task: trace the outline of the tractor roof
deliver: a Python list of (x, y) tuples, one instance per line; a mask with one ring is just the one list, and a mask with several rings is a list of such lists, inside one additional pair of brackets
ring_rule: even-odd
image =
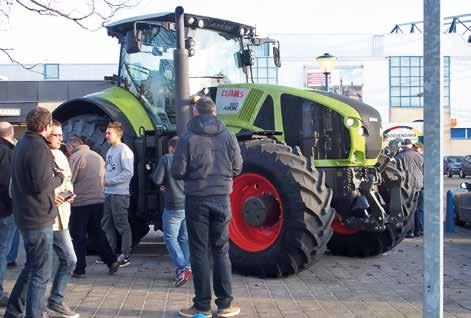
[[(246, 31), (245, 34), (249, 33), (254, 36), (255, 32), (255, 27), (221, 19), (197, 15), (189, 13), (185, 13), (185, 27), (196, 27), (196, 25), (191, 25), (188, 21), (192, 16), (196, 21), (203, 20), (204, 22), (204, 28), (207, 29), (224, 32), (238, 36), (242, 27)], [(161, 22), (166, 22), (175, 23), (175, 13), (169, 12), (167, 13), (159, 13), (133, 17), (114, 22), (106, 26), (106, 27), (110, 36), (117, 36), (126, 32), (132, 28), (134, 23), (138, 21)], [(249, 30), (252, 32), (247, 32)]]

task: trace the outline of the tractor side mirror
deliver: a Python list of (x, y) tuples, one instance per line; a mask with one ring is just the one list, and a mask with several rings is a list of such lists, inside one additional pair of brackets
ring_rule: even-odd
[(280, 54), (279, 48), (275, 46), (273, 46), (273, 55), (274, 63), (277, 67), (281, 67), (281, 63)]
[(142, 30), (136, 30), (132, 29), (134, 30), (129, 30), (126, 35), (126, 44), (125, 42), (126, 52), (129, 54), (137, 53), (141, 51), (142, 45)]

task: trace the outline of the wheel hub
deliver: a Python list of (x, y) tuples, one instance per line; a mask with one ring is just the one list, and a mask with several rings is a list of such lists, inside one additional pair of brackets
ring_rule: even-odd
[(249, 197), (245, 202), (243, 206), (243, 213), (244, 219), (246, 223), (253, 227), (270, 226), (276, 223), (278, 214), (277, 212), (278, 210), (277, 203), (274, 197), (270, 195), (266, 195)]

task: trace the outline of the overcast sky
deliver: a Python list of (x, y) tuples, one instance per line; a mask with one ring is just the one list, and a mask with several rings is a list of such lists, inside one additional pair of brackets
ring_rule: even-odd
[[(141, 4), (137, 7), (123, 11), (115, 18), (119, 19), (139, 15), (163, 12), (173, 12), (176, 6), (181, 5), (189, 12), (245, 23), (251, 25), (256, 25), (259, 36), (275, 33), (366, 33), (379, 34), (388, 33), (396, 23), (419, 21), (423, 19), (423, 0), (394, 0), (390, 1), (380, 0), (292, 0), (279, 2), (271, 0), (255, 0), (219, 1), (202, 0), (174, 1), (142, 0)], [(108, 38), (104, 29), (94, 32), (83, 30), (69, 21), (59, 18), (36, 15), (18, 7), (12, 9), (8, 31), (0, 31), (0, 47), (14, 48), (14, 57), (25, 63), (117, 63), (118, 47), (115, 39)], [(445, 0), (444, 11), (445, 16), (471, 13), (471, 0)], [(8, 63), (7, 58), (0, 54), (0, 63)], [(80, 2), (76, 0), (72, 3)]]

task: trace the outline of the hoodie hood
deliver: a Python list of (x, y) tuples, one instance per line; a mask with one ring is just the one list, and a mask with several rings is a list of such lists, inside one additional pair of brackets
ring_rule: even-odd
[(188, 126), (188, 130), (193, 133), (198, 135), (205, 136), (214, 136), (218, 135), (223, 132), (226, 128), (223, 122), (216, 117), (212, 115), (201, 115), (194, 118), (189, 121)]

